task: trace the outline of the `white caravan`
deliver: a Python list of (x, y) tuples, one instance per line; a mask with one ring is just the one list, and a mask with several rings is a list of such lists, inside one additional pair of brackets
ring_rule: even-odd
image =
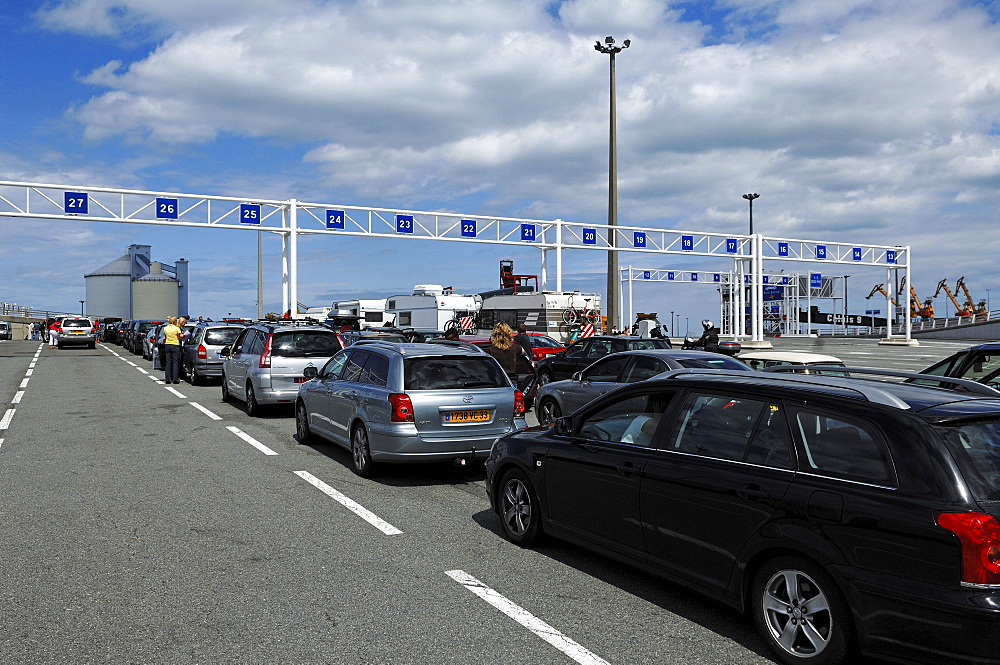
[(445, 331), (450, 323), (466, 317), (474, 318), (479, 310), (479, 298), (475, 296), (454, 294), (450, 288), (435, 284), (415, 285), (411, 295), (397, 295), (387, 299), (386, 313), (394, 317), (394, 326), (401, 328), (412, 328), (419, 331)]
[(579, 336), (582, 325), (589, 323), (594, 326), (594, 334), (602, 334), (601, 315), (601, 295), (596, 293), (568, 292), (530, 292), (513, 294), (484, 294), (478, 320), (479, 333), (488, 335), (496, 323), (502, 321), (516, 329), (516, 325), (524, 323), (527, 331), (549, 335), (560, 342), (566, 342), (567, 338)]
[(357, 300), (336, 301), (332, 303), (332, 309), (329, 314), (330, 317), (339, 316), (359, 316), (361, 328), (378, 327), (392, 324), (393, 316), (386, 311), (387, 299), (355, 299)]

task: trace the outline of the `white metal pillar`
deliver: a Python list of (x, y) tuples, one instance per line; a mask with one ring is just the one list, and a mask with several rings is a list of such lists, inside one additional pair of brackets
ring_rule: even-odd
[[(630, 325), (634, 318), (633, 305), (633, 282), (632, 267), (630, 264), (627, 269), (628, 271), (628, 316), (627, 320)], [(614, 326), (617, 327), (621, 326)]]
[[(288, 233), (281, 233), (282, 248), (281, 281), (282, 286), (281, 291), (282, 304), (280, 312), (282, 313), (290, 311), (289, 304), (289, 270), (290, 264), (289, 249), (290, 245)], [(288, 229), (289, 212), (287, 207), (282, 210), (282, 225), (283, 229)]]
[(556, 292), (563, 292), (562, 277), (562, 220), (560, 219), (555, 220), (556, 226)]
[(541, 254), (540, 281), (539, 287), (541, 291), (548, 291), (548, 249), (542, 249)]
[(886, 268), (886, 283), (888, 287), (886, 292), (887, 310), (887, 330), (886, 339), (891, 339), (893, 336), (893, 321), (895, 313), (894, 306), (892, 302), (892, 298), (895, 293), (896, 286), (892, 278), (891, 268)]
[(297, 221), (297, 211), (298, 209), (297, 200), (291, 199), (289, 203), (290, 239), (290, 247), (289, 296), (291, 303), (293, 319), (298, 312), (298, 302), (297, 239), (298, 234)]
[[(904, 308), (905, 324), (904, 330), (905, 332), (905, 339), (907, 343), (912, 342), (912, 322), (910, 300), (911, 302), (910, 290), (908, 287), (905, 291), (905, 304)], [(907, 286), (913, 283), (910, 280), (911, 276), (910, 271), (910, 261), (911, 263), (909, 248), (907, 248), (906, 255), (906, 261), (904, 273)]]

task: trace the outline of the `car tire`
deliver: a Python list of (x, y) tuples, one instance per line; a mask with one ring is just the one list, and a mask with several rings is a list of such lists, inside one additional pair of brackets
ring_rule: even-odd
[(61, 349), (60, 350), (64, 348), (64, 344), (61, 342), (57, 342), (57, 349)]
[(364, 426), (359, 424), (352, 433), (351, 438), (351, 455), (352, 469), (354, 473), (361, 477), (368, 477), (371, 475), (373, 466), (370, 449), (370, 444), (367, 432)]
[[(847, 606), (834, 580), (818, 565), (797, 557), (779, 557), (765, 564), (755, 577), (751, 593), (751, 609), (758, 632), (779, 661), (787, 664), (834, 665), (844, 662), (847, 657), (853, 629)], [(820, 609), (809, 612), (809, 604)]]
[(221, 386), (222, 392), (222, 402), (227, 403), (231, 403), (233, 399), (228, 387), (228, 382), (225, 373), (223, 373), (222, 378), (222, 382)]
[(537, 496), (530, 481), (525, 473), (519, 469), (512, 469), (504, 474), (498, 486), (498, 497), (502, 529), (505, 537), (513, 543), (521, 547), (528, 547), (538, 540), (542, 532), (540, 521), (541, 512)]
[(562, 416), (561, 411), (558, 403), (554, 399), (546, 398), (539, 403), (537, 414), (538, 421), (540, 425), (549, 425), (554, 424), (555, 420)]
[(188, 368), (186, 372), (187, 378), (189, 382), (192, 386), (198, 385), (202, 383), (202, 378), (197, 372), (193, 365)]
[(552, 382), (553, 378), (551, 372), (547, 370), (541, 370), (538, 375), (538, 386), (540, 387), (547, 384)]
[(315, 438), (311, 431), (308, 421), (308, 414), (304, 403), (301, 399), (296, 402), (295, 415), (296, 437), (299, 444), (310, 444), (314, 442)]
[(260, 416), (262, 408), (257, 399), (254, 390), (252, 382), (248, 381), (246, 385), (246, 395), (245, 410), (247, 414), (252, 417)]

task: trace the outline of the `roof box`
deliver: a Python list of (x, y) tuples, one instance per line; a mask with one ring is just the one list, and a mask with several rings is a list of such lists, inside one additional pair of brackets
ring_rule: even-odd
[(414, 286), (413, 291), (413, 295), (444, 295), (444, 286), (436, 284), (419, 284)]

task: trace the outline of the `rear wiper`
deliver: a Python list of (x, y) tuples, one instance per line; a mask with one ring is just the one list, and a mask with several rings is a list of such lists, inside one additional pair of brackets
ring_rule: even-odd
[(493, 382), (475, 381), (467, 382), (463, 384), (463, 388), (482, 387), (497, 387)]

